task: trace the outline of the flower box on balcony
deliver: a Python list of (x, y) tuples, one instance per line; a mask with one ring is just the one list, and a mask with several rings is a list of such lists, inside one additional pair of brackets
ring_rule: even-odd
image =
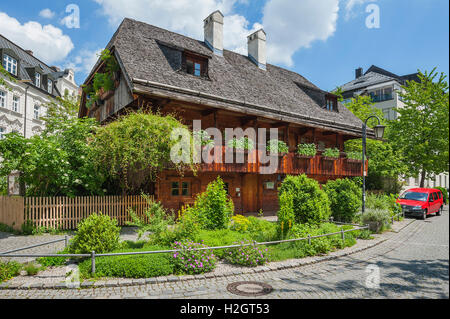
[(358, 164), (362, 163), (362, 160), (357, 159), (353, 159), (347, 158), (347, 162), (349, 163), (353, 163)]
[(316, 156), (303, 155), (297, 154), (297, 157), (301, 159), (311, 159), (315, 157)]
[(323, 160), (326, 161), (335, 161), (339, 159), (335, 157), (334, 157), (323, 157)]

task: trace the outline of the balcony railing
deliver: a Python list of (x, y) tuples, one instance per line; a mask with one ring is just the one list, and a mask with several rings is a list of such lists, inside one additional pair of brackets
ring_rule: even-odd
[[(310, 158), (301, 158), (295, 153), (289, 153), (283, 156), (272, 156), (271, 161), (278, 159), (278, 164), (274, 170), (268, 170), (269, 164), (262, 164), (260, 160), (262, 160), (262, 151), (256, 150), (246, 152), (230, 149), (227, 151), (233, 154), (234, 163), (225, 163), (227, 147), (221, 146), (211, 148), (211, 152), (208, 154), (207, 163), (203, 162), (200, 166), (200, 172), (215, 172), (246, 173), (296, 175), (300, 174), (328, 176), (333, 177), (351, 177), (362, 176), (362, 161), (349, 160), (342, 155), (339, 158), (332, 160), (325, 157), (320, 154)], [(240, 155), (245, 159), (242, 163), (236, 163), (236, 157), (238, 153), (244, 153)], [(366, 173), (368, 164), (366, 160)]]

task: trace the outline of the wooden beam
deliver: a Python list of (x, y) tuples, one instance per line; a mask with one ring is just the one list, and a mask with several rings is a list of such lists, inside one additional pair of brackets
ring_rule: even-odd
[(203, 111), (202, 110), (201, 115), (204, 117), (208, 116), (212, 114), (215, 114), (219, 111), (216, 109), (210, 109), (208, 110)]
[(254, 123), (256, 126), (257, 118), (256, 116), (248, 116), (246, 117), (241, 118), (241, 124), (242, 126), (246, 126), (249, 122), (254, 121)]

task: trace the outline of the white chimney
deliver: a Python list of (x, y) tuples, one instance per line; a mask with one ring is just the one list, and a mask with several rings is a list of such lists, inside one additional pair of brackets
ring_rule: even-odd
[(266, 34), (264, 30), (260, 29), (248, 37), (248, 56), (260, 69), (266, 70)]
[(223, 57), (223, 31), (224, 17), (222, 13), (218, 10), (214, 12), (204, 20), (204, 34), (205, 42), (210, 49), (216, 54)]

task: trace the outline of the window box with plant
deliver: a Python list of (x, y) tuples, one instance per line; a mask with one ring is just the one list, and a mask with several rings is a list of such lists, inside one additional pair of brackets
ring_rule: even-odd
[(324, 160), (330, 161), (334, 161), (338, 159), (340, 155), (340, 153), (339, 149), (335, 148), (326, 148), (322, 154)]
[(299, 144), (297, 150), (297, 156), (300, 158), (306, 159), (310, 159), (316, 156), (317, 152), (317, 148), (315, 144), (313, 143), (309, 144)]
[(112, 97), (114, 93), (114, 90), (118, 87), (119, 81), (119, 66), (114, 56), (110, 52), (109, 50), (105, 49), (100, 55), (101, 60), (104, 62), (104, 67), (103, 72), (97, 72), (94, 76), (92, 84), (86, 85), (83, 86), (83, 90), (86, 94), (86, 107), (89, 109), (94, 109), (101, 104), (99, 103)]
[(361, 163), (362, 161), (362, 153), (353, 151), (346, 153), (347, 161), (350, 163)]
[(279, 155), (277, 156), (283, 157), (289, 153), (289, 148), (285, 142), (275, 139), (273, 139), (269, 141), (267, 147), (267, 151), (268, 155)]
[(248, 138), (249, 137), (242, 137), (240, 138), (234, 138), (228, 141), (227, 146), (237, 152), (243, 152), (247, 154), (250, 151), (254, 150), (254, 142), (253, 140)]

